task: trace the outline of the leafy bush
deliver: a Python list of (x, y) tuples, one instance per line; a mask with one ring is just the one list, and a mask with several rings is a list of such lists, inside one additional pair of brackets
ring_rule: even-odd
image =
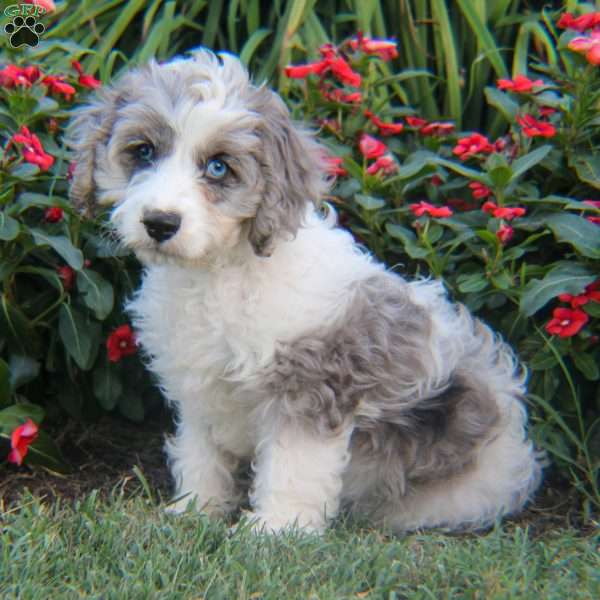
[(296, 115), (320, 127), (320, 137), (331, 153), (328, 163), (337, 180), (330, 199), (341, 213), (341, 221), (381, 259), (410, 276), (442, 277), (453, 295), (504, 335), (530, 369), (530, 399), (539, 418), (535, 434), (593, 503), (600, 505), (598, 474), (600, 462), (600, 390), (598, 385), (600, 353), (600, 204), (597, 199), (600, 186), (600, 72), (574, 39), (582, 36), (562, 19), (563, 33), (549, 22), (545, 31), (555, 45), (557, 60), (550, 64), (535, 56), (529, 66), (537, 79), (529, 79), (526, 72), (484, 88), (488, 106), (505, 124), (504, 135), (494, 140), (480, 132), (456, 130), (453, 121), (428, 121), (408, 106), (392, 102), (394, 81), (428, 74), (409, 72), (389, 76), (389, 60), (395, 57), (395, 44), (357, 36), (337, 46), (321, 46), (319, 60), (289, 67), (284, 71), (290, 79), (288, 99)]
[[(117, 409), (130, 419), (141, 420), (144, 412), (141, 397), (148, 386), (141, 367), (134, 358), (120, 359), (136, 350), (123, 328), (127, 318), (121, 312), (122, 298), (136, 287), (137, 266), (117, 248), (94, 222), (81, 220), (67, 201), (68, 153), (60, 137), (71, 107), (78, 102), (86, 89), (101, 84), (74, 62), (61, 74), (51, 74), (55, 67), (7, 64), (0, 72), (2, 154), (0, 160), (0, 277), (2, 283), (0, 313), (0, 436), (7, 440), (18, 425), (28, 418), (39, 424), (46, 412), (57, 414), (59, 407), (75, 418), (90, 419), (101, 411)], [(60, 469), (60, 457), (47, 432), (40, 431), (29, 456), (39, 463)]]

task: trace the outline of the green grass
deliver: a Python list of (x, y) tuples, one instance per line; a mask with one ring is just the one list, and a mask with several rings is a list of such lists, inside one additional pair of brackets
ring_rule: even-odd
[(141, 496), (127, 499), (117, 494), (105, 502), (93, 494), (73, 507), (61, 502), (49, 504), (25, 495), (18, 506), (5, 511), (1, 521), (0, 556), (0, 597), (4, 599), (93, 598), (232, 599), (459, 598), (483, 598), (588, 599), (600, 597), (599, 537), (582, 537), (570, 530), (553, 531), (535, 540), (526, 527), (502, 526), (485, 535), (446, 536), (440, 533), (416, 534), (391, 539), (353, 524), (338, 524), (323, 537), (291, 535), (258, 538), (243, 529), (230, 536), (225, 522), (211, 522), (197, 513), (180, 516), (165, 514), (161, 507)]

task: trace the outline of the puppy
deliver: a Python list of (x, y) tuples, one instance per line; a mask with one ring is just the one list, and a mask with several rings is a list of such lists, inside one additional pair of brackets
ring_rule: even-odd
[(462, 306), (449, 303), (440, 281), (407, 282), (361, 251), (347, 232), (335, 227), (333, 213), (324, 218), (315, 207), (327, 188), (321, 149), (308, 133), (293, 125), (283, 101), (266, 87), (253, 85), (238, 59), (201, 50), (191, 57), (132, 70), (76, 115), (70, 131), (77, 161), (71, 191), (73, 201), (81, 207), (111, 206), (110, 221), (122, 242), (134, 251), (145, 266), (142, 288), (128, 305), (148, 360), (177, 416), (177, 433), (165, 446), (178, 497), (173, 507), (183, 510), (190, 503), (212, 515), (226, 515), (237, 507), (242, 497), (236, 474), (243, 464), (252, 464), (251, 517), (257, 530), (278, 531), (293, 526), (320, 532), (342, 507), (396, 531), (438, 526), (449, 528), (482, 527), (521, 507), (539, 483), (540, 467), (525, 433), (524, 378), (510, 349)]

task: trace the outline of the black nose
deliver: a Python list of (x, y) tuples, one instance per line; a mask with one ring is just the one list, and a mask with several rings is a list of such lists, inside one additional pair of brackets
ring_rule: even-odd
[(173, 237), (180, 227), (181, 217), (176, 213), (157, 210), (154, 210), (145, 212), (142, 221), (149, 236), (158, 242), (163, 242)]

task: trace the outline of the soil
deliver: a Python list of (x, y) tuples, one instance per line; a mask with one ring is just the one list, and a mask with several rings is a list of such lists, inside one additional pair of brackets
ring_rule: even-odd
[[(107, 417), (94, 424), (71, 423), (55, 437), (69, 464), (69, 472), (65, 474), (53, 473), (40, 468), (18, 467), (4, 462), (0, 464), (0, 515), (5, 509), (17, 507), (25, 491), (50, 503), (59, 498), (68, 503), (74, 502), (94, 491), (107, 498), (116, 492), (127, 495), (140, 493), (147, 481), (154, 499), (166, 501), (170, 496), (172, 489), (163, 451), (164, 437), (173, 430), (171, 416), (162, 412), (139, 425), (116, 417)], [(558, 529), (577, 529), (584, 535), (598, 531), (598, 515), (583, 522), (581, 507), (576, 491), (550, 471), (535, 498), (519, 516), (506, 519), (508, 525), (528, 526), (531, 535), (537, 537)]]

